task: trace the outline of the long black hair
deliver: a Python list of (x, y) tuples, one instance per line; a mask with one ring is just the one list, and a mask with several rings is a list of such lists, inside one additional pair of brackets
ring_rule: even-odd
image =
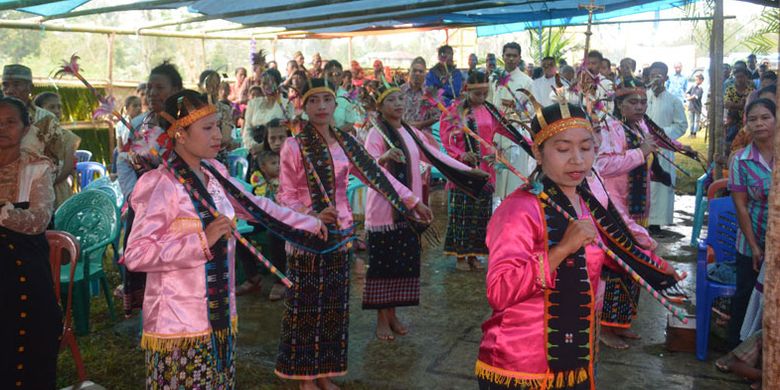
[(19, 114), (22, 123), (24, 127), (30, 126), (31, 122), (31, 118), (28, 110), (25, 103), (18, 99), (14, 97), (8, 96), (0, 97), (0, 105), (8, 105), (16, 109)]

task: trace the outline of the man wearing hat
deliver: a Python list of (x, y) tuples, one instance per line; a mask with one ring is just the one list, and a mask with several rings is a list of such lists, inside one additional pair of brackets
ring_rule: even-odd
[(2, 77), (2, 89), (3, 95), (17, 98), (26, 104), (31, 117), (32, 126), (22, 141), (22, 147), (49, 158), (58, 166), (60, 162), (57, 156), (56, 149), (62, 136), (63, 132), (56, 117), (50, 112), (35, 106), (32, 102), (31, 94), (33, 89), (32, 74), (30, 68), (19, 64), (4, 65)]

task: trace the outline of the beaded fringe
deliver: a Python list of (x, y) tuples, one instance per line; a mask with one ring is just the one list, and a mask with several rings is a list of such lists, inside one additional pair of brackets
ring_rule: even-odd
[(574, 386), (589, 380), (588, 368), (581, 368), (557, 373), (549, 372), (545, 374), (530, 374), (540, 376), (536, 378), (520, 378), (508, 374), (511, 372), (504, 370), (500, 370), (478, 361), (475, 369), (475, 373), (478, 378), (488, 381), (497, 385), (508, 387), (513, 386), (527, 387), (531, 389), (560, 389)]
[(162, 335), (143, 333), (141, 340), (141, 349), (156, 352), (170, 352), (177, 349), (181, 350), (186, 349), (202, 344), (211, 342), (213, 334), (220, 341), (226, 341), (230, 333), (234, 337), (237, 335), (237, 318), (232, 318), (230, 332), (226, 329), (215, 331), (208, 330), (203, 333), (195, 333), (172, 335)]

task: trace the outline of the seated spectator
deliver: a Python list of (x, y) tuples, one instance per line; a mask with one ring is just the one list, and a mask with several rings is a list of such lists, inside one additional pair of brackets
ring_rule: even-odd
[[(55, 209), (73, 195), (73, 185), (72, 176), (75, 171), (75, 152), (79, 147), (81, 139), (71, 131), (66, 129), (62, 129), (62, 134), (59, 140), (50, 144), (51, 149), (60, 163), (59, 170), (54, 181), (55, 201)], [(52, 113), (58, 121), (62, 118), (62, 103), (59, 95), (51, 92), (43, 92), (34, 98), (34, 105)]]

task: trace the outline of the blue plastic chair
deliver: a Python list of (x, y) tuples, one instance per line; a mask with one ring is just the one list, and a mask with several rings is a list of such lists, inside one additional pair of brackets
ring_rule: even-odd
[(103, 291), (112, 321), (116, 318), (111, 291), (103, 267), (103, 258), (107, 247), (115, 238), (118, 234), (119, 226), (115, 202), (109, 195), (102, 191), (89, 190), (77, 194), (65, 201), (55, 212), (55, 229), (68, 232), (77, 238), (82, 249), (73, 280), (70, 277), (70, 266), (62, 266), (60, 280), (65, 292), (69, 283), (73, 282), (73, 310), (76, 334), (85, 335), (89, 333), (90, 285), (93, 280), (98, 282)]
[(76, 165), (76, 171), (78, 172), (80, 188), (85, 189), (90, 183), (96, 179), (96, 175), (99, 177), (108, 176), (108, 172), (105, 166), (97, 162), (88, 161), (86, 162), (78, 162)]
[(229, 167), (228, 167), (230, 175), (235, 178), (244, 179), (246, 176), (249, 167), (249, 163), (246, 157), (232, 155), (228, 155), (228, 161)]
[(240, 147), (230, 151), (229, 156), (237, 156), (241, 157), (248, 158), (248, 149), (243, 147)]
[(75, 155), (76, 161), (79, 162), (86, 162), (91, 161), (91, 159), (93, 154), (91, 151), (85, 150), (76, 150)]
[(692, 230), (691, 237), (691, 246), (696, 246), (700, 235), (704, 220), (705, 212), (707, 208), (707, 199), (705, 196), (706, 192), (705, 183), (709, 180), (709, 176), (706, 171), (703, 175), (698, 178), (696, 184), (695, 207)]
[(736, 285), (724, 284), (709, 280), (707, 276), (707, 247), (711, 247), (715, 254), (715, 262), (734, 262), (736, 255), (736, 238), (739, 228), (734, 204), (731, 197), (714, 198), (709, 201), (709, 217), (707, 231), (707, 237), (699, 242), (697, 257), (696, 292), (696, 357), (700, 360), (706, 360), (711, 318), (711, 309), (715, 299), (719, 297), (729, 297), (735, 295)]

